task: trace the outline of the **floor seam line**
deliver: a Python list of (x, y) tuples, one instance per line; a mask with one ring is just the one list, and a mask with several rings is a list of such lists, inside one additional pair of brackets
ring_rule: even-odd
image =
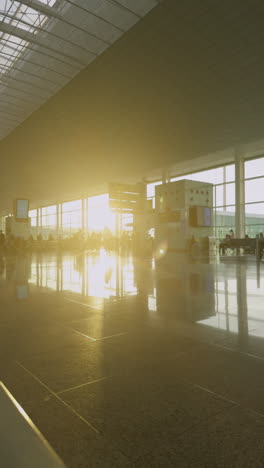
[(98, 338), (97, 337), (96, 341), (108, 340), (107, 339), (115, 337), (127, 335), (130, 332), (123, 332), (121, 333), (115, 334), (104, 337)]
[(240, 404), (233, 400), (232, 400), (221, 395), (211, 390), (194, 383), (194, 382), (188, 380), (182, 379), (178, 379), (183, 383), (188, 384), (203, 391), (212, 395), (231, 404), (239, 405)]
[(63, 394), (73, 390), (76, 390), (83, 387), (95, 384), (96, 383), (112, 378), (112, 376), (108, 376), (88, 382), (69, 388), (66, 389), (58, 392), (55, 392), (57, 396), (58, 395)]
[(252, 354), (237, 350), (238, 349), (229, 348), (231, 347), (221, 345), (221, 343), (213, 342), (215, 343), (212, 343), (213, 346), (219, 348), (227, 350), (233, 353), (235, 353), (239, 355), (246, 356), (247, 356), (254, 359), (263, 361), (264, 359), (264, 357), (259, 356)]
[(69, 302), (71, 302), (82, 306), (87, 307), (101, 311), (102, 311), (102, 309), (98, 307), (94, 306), (84, 303), (83, 303), (69, 299), (68, 299), (64, 297), (63, 298), (63, 299)]
[(98, 341), (97, 340), (97, 339), (76, 330), (71, 327), (64, 325), (56, 321), (52, 321), (52, 323), (54, 323), (59, 326), (61, 327), (69, 330), (86, 338), (88, 338), (92, 340), (94, 342)]
[(15, 361), (18, 366), (19, 366), (26, 372), (30, 375), (42, 386), (62, 404), (66, 407), (81, 420), (97, 434), (100, 435), (102, 434), (90, 423), (73, 408), (63, 400), (53, 391), (43, 382), (21, 363), (19, 361)]
[(183, 379), (176, 379), (179, 381), (183, 383), (188, 384), (194, 387), (204, 391), (220, 399), (225, 401), (231, 405), (235, 405), (243, 410), (253, 412), (258, 415), (262, 417), (264, 417), (264, 413), (262, 413), (246, 406), (236, 401), (230, 399), (209, 389), (206, 388), (187, 380)]

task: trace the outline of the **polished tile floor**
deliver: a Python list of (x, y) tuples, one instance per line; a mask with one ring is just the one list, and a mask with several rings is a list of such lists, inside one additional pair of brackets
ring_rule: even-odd
[(9, 257), (0, 259), (0, 377), (69, 468), (98, 467), (139, 467), (264, 468), (264, 262), (257, 267), (254, 260), (238, 260), (234, 257), (222, 262), (191, 264), (178, 257), (164, 259), (157, 263), (147, 259), (121, 258), (102, 251), (98, 255)]

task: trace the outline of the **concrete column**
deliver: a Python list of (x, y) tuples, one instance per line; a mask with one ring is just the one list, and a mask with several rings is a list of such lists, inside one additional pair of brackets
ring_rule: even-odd
[(226, 166), (224, 166), (223, 171), (224, 180), (223, 193), (223, 199), (224, 211), (228, 210), (227, 209), (226, 206), (227, 202), (226, 191)]
[(37, 208), (37, 217), (36, 221), (37, 227), (37, 232), (39, 235), (40, 230), (39, 232), (41, 225), (41, 208)]
[(85, 204), (86, 200), (84, 199), (82, 199), (82, 203), (81, 214), (82, 221), (81, 228), (83, 232), (85, 231), (86, 227), (86, 212), (85, 207), (86, 209), (86, 202)]
[(88, 218), (88, 198), (86, 198), (85, 201), (85, 206), (84, 204), (85, 208), (85, 230), (87, 234), (88, 232), (89, 227)]
[(162, 182), (163, 184), (168, 183), (169, 183), (170, 180), (169, 171), (167, 168), (164, 168), (162, 172)]
[(237, 297), (238, 319), (238, 323), (239, 341), (243, 343), (247, 340), (248, 336), (248, 318), (247, 295), (247, 284), (246, 265), (236, 265), (237, 289)]
[(60, 202), (57, 206), (57, 223), (58, 235), (61, 236), (62, 232), (62, 205)]
[(59, 204), (57, 204), (56, 207), (56, 224), (57, 238), (59, 237), (60, 233), (60, 219), (59, 208)]
[(245, 235), (245, 199), (244, 176), (244, 159), (237, 153), (235, 157), (235, 199), (236, 203), (235, 210), (235, 232), (237, 238), (243, 238)]
[(89, 216), (89, 196), (86, 200), (86, 224), (87, 236), (90, 232)]

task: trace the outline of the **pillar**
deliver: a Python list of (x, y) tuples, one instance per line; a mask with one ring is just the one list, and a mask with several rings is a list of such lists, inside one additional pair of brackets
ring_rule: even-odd
[(163, 184), (168, 183), (169, 183), (170, 178), (169, 174), (169, 170), (167, 168), (163, 168), (162, 175), (162, 182)]
[(237, 289), (237, 298), (238, 320), (238, 325), (239, 341), (244, 344), (248, 337), (248, 317), (247, 294), (247, 276), (246, 265), (236, 265)]
[(62, 234), (63, 229), (62, 222), (62, 205), (60, 202), (57, 206), (57, 226), (58, 236), (59, 238)]
[(81, 214), (81, 228), (83, 232), (86, 230), (86, 200), (82, 198), (81, 203), (82, 201)]
[[(226, 213), (227, 209), (226, 207), (227, 203), (226, 188), (226, 166), (224, 166), (223, 169), (224, 186), (223, 195), (223, 200), (224, 210)], [(215, 191), (215, 201), (216, 199), (216, 187), (214, 187)]]
[(36, 220), (37, 232), (37, 236), (40, 233), (41, 223), (42, 225), (41, 220), (41, 208), (37, 208), (37, 216)]
[(58, 203), (56, 206), (56, 224), (57, 238), (59, 238), (60, 234), (60, 206)]
[(238, 152), (235, 156), (235, 232), (237, 238), (244, 238), (245, 234), (245, 199), (244, 176), (244, 160)]

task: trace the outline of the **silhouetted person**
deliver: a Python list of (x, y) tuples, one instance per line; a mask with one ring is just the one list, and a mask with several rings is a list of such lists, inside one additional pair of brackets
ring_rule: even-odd
[(6, 239), (5, 236), (5, 235), (1, 230), (0, 232), (0, 250), (2, 250), (4, 248)]
[(260, 245), (260, 260), (262, 260), (264, 252), (264, 244), (263, 246), (264, 237), (262, 231), (259, 235)]
[[(251, 251), (250, 247), (245, 247), (244, 250), (244, 254), (250, 254), (251, 252)], [(245, 239), (249, 239), (249, 235), (245, 234)]]
[(228, 234), (226, 234), (225, 239), (224, 239), (220, 242), (219, 249), (219, 254), (225, 255), (226, 249), (227, 247), (228, 249), (228, 245), (230, 240), (230, 235)]

